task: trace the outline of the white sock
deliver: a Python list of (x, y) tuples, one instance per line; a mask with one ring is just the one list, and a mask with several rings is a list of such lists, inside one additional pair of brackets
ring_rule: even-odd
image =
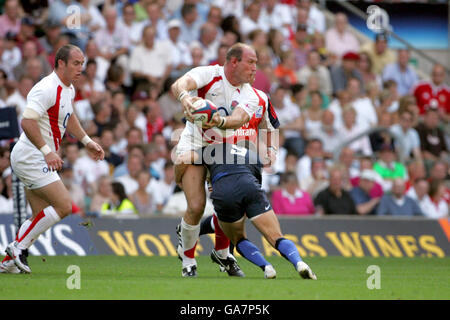
[(20, 227), (16, 236), (16, 240), (20, 239), (28, 228), (32, 222), (30, 219), (27, 219)]
[(197, 263), (194, 257), (195, 250), (197, 242), (199, 237), (200, 231), (200, 224), (194, 225), (190, 225), (185, 222), (182, 217), (181, 224), (181, 235), (183, 251), (182, 259), (183, 261), (182, 263), (183, 267)]
[(23, 224), (19, 231), (20, 236), (18, 238), (17, 243), (18, 243), (17, 247), (23, 250), (29, 248), (39, 236), (39, 235), (47, 230), (55, 224), (61, 220), (61, 219), (53, 207), (49, 206), (42, 211), (31, 221), (26, 229), (22, 230)]

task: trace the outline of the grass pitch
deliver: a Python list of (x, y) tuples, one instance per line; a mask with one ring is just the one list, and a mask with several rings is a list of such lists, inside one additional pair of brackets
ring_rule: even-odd
[[(29, 263), (34, 273), (28, 275), (24, 274), (1, 274), (0, 300), (11, 299), (121, 299), (194, 300), (258, 300), (343, 299), (450, 299), (450, 258), (370, 258), (316, 257), (304, 259), (318, 276), (318, 281), (305, 280), (301, 279), (291, 264), (280, 257), (268, 257), (277, 271), (277, 278), (273, 280), (263, 279), (263, 271), (241, 258), (238, 262), (246, 274), (246, 278), (230, 278), (224, 273), (220, 273), (217, 265), (212, 263), (208, 256), (197, 257), (199, 276), (195, 279), (181, 278), (181, 264), (175, 257), (147, 257), (89, 256), (85, 257), (69, 256), (52, 256), (50, 257), (29, 257)], [(371, 265), (379, 266), (381, 289), (367, 289), (368, 278), (374, 274), (366, 272)], [(67, 283), (76, 284), (70, 277), (76, 275), (70, 265), (79, 266), (80, 289), (68, 289)]]

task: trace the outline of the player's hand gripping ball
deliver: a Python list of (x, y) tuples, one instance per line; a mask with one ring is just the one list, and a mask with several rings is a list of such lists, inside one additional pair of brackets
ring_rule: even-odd
[(194, 122), (197, 126), (201, 127), (206, 123), (211, 121), (214, 115), (218, 110), (216, 106), (210, 101), (205, 99), (197, 99), (193, 104), (195, 110), (192, 113), (193, 119), (194, 117)]

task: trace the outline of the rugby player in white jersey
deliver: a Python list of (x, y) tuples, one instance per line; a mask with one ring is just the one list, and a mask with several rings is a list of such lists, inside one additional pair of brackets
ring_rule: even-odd
[(176, 149), (175, 171), (176, 181), (183, 189), (187, 202), (187, 210), (181, 221), (181, 241), (182, 245), (178, 247), (178, 253), (182, 260), (182, 277), (195, 277), (197, 273), (197, 264), (194, 256), (200, 230), (200, 221), (202, 217), (206, 201), (205, 183), (206, 171), (204, 166), (184, 162), (179, 159), (191, 159), (191, 154), (197, 149), (207, 145), (202, 135), (198, 133), (192, 118), (193, 104), (198, 97), (210, 100), (219, 108), (219, 112), (215, 114), (210, 124), (206, 128), (217, 127), (221, 129), (237, 129), (249, 121), (258, 108), (259, 98), (249, 83), (253, 83), (256, 71), (256, 65), (257, 59), (255, 50), (251, 47), (238, 42), (229, 49), (224, 66), (205, 66), (194, 68), (178, 79), (171, 87), (173, 93), (181, 103), (188, 121), (182, 133)]
[[(27, 105), (21, 123), (23, 132), (11, 153), (11, 166), (14, 172), (25, 185), (26, 196), (32, 209), (32, 217), (24, 222), (18, 230), (15, 241), (9, 244), (6, 249), (9, 258), (21, 272), (30, 273), (31, 271), (24, 253), (40, 235), (66, 216), (70, 214), (72, 209), (72, 203), (70, 195), (56, 172), (62, 168), (63, 162), (59, 153), (61, 141), (66, 130), (85, 145), (86, 149), (96, 160), (104, 159), (104, 151), (98, 144), (91, 140), (81, 126), (73, 108), (73, 100), (75, 96), (75, 90), (72, 82), (78, 79), (81, 75), (84, 61), (84, 55), (78, 47), (71, 45), (65, 45), (58, 50), (55, 57), (55, 70), (49, 75), (45, 77), (32, 88), (27, 97)], [(4, 261), (2, 265), (8, 262)]]

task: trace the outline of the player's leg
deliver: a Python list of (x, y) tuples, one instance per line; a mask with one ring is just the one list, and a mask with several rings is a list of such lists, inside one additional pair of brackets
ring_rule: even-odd
[(263, 270), (266, 278), (272, 279), (276, 277), (276, 272), (272, 265), (265, 259), (258, 247), (246, 238), (245, 227), (245, 217), (243, 217), (237, 221), (233, 222), (225, 222), (219, 219), (220, 225), (223, 231), (228, 237), (235, 246), (237, 250), (243, 257)]
[(270, 210), (262, 214), (257, 215), (251, 218), (252, 222), (258, 230), (272, 246), (280, 252), (281, 256), (290, 261), (303, 278), (316, 280), (317, 278), (310, 268), (302, 259), (294, 243), (294, 242), (283, 237), (279, 222), (273, 210)]
[(12, 244), (8, 245), (6, 250), (9, 256), (13, 258), (17, 266), (24, 272), (31, 272), (23, 252), (31, 246), (41, 234), (50, 228), (71, 212), (72, 208), (70, 195), (60, 179), (43, 187), (35, 189), (27, 189), (26, 194), (31, 207), (33, 214), (31, 218), (25, 221), (19, 229), (16, 240)]
[[(218, 248), (224, 247), (226, 242), (227, 244), (228, 242), (228, 250), (229, 254), (233, 254), (234, 250), (234, 246), (231, 242), (226, 236), (222, 237), (223, 232), (222, 230), (218, 231), (220, 232), (219, 239), (216, 232), (216, 224), (213, 219), (214, 214), (206, 217), (201, 221), (200, 226), (200, 236), (207, 234), (210, 234), (215, 233), (215, 250), (221, 250)], [(220, 224), (218, 227), (220, 230)]]
[(206, 203), (205, 180), (206, 174), (206, 170), (203, 166), (187, 165), (181, 178), (181, 183), (187, 202), (187, 209), (181, 221), (180, 227), (181, 247), (178, 247), (178, 253), (182, 260), (183, 271), (182, 276), (196, 276), (196, 261), (194, 256), (200, 230), (200, 222)]

